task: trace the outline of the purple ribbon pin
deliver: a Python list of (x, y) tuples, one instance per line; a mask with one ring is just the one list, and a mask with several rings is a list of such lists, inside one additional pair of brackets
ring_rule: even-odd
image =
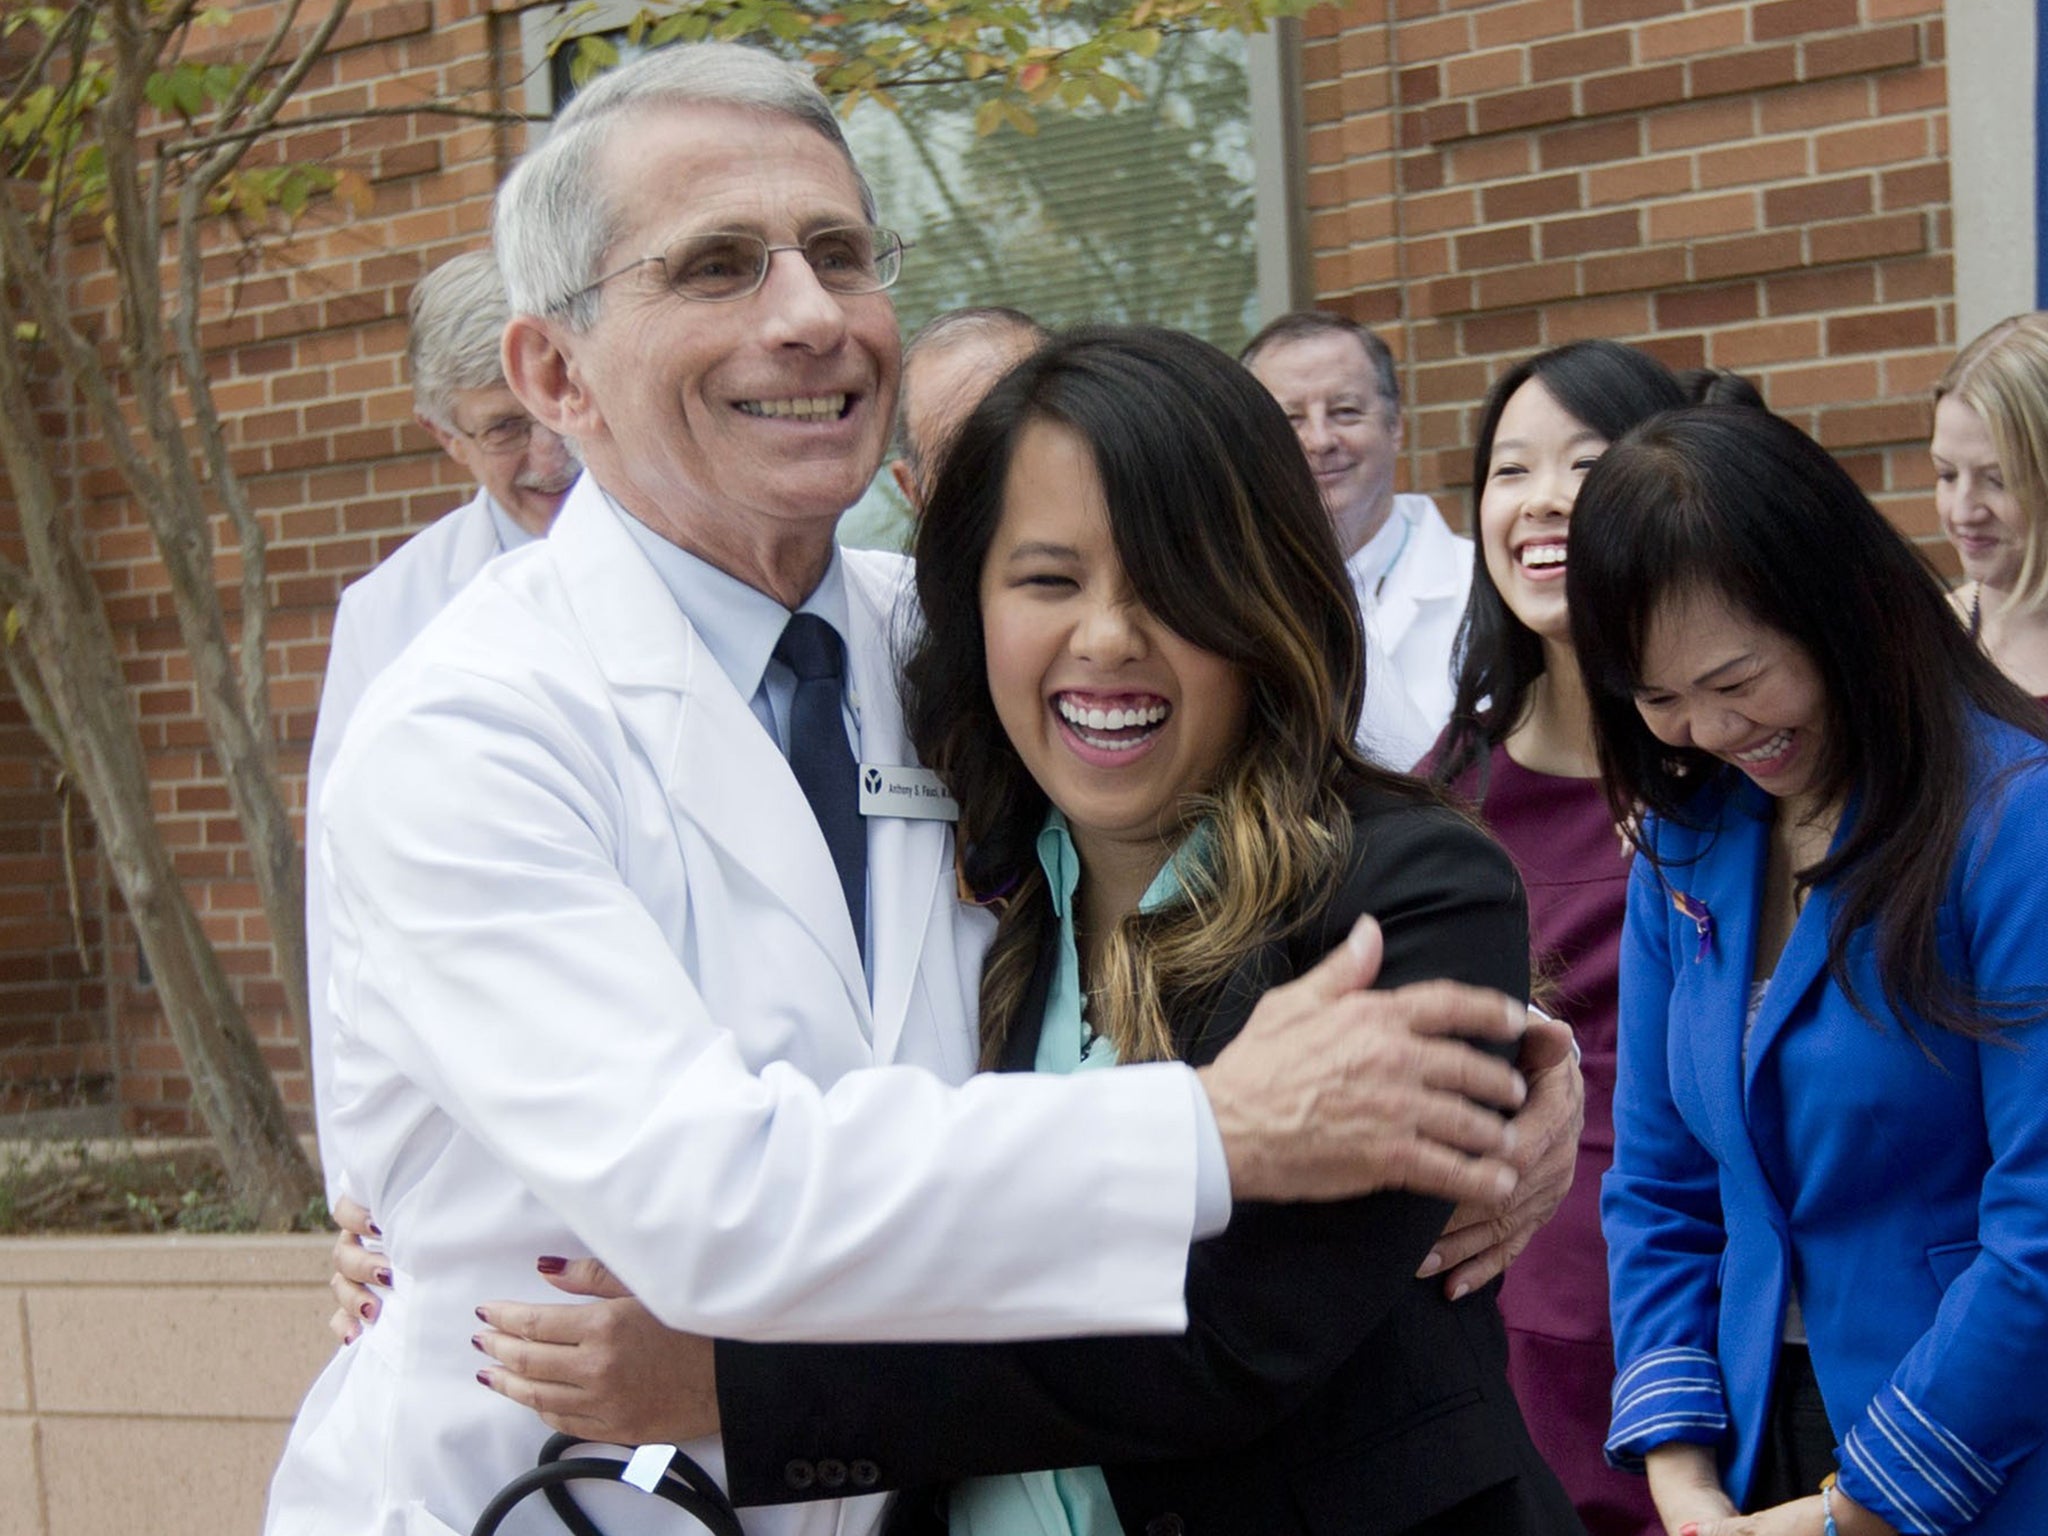
[(1710, 909), (1705, 902), (1682, 891), (1673, 891), (1671, 898), (1674, 909), (1694, 924), (1698, 938), (1698, 944), (1694, 959), (1695, 964), (1704, 961), (1711, 949), (1714, 933), (1714, 920)]

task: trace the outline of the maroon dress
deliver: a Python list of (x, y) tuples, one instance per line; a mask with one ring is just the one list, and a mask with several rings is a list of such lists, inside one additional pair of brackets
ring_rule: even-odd
[[(1539, 1006), (1572, 1024), (1580, 1045), (1585, 1086), (1585, 1122), (1574, 1184), (1563, 1205), (1510, 1268), (1499, 1296), (1510, 1344), (1510, 1377), (1535, 1443), (1563, 1482), (1591, 1536), (1663, 1536), (1645, 1477), (1610, 1469), (1604, 1457), (1614, 1365), (1609, 1327), (1606, 1252), (1599, 1217), (1600, 1183), (1612, 1160), (1619, 956), (1630, 864), (1598, 780), (1561, 777), (1527, 770), (1495, 747), (1479, 815), (1517, 864), (1527, 889)], [(1451, 786), (1469, 800), (1479, 786), (1476, 767)]]

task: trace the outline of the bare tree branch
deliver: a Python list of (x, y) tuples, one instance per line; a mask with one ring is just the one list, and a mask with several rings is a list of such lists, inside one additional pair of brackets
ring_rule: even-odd
[[(328, 14), (266, 96), (251, 109), (247, 127), (259, 134), (269, 132), (279, 113), (316, 62), (324, 55), (326, 47), (346, 15), (351, 0), (334, 0)], [(254, 138), (238, 136), (214, 149), (193, 175), (203, 190), (211, 190), (245, 155)], [(295, 13), (300, 0), (292, 0), (292, 9)]]
[(267, 134), (310, 127), (343, 125), (380, 118), (446, 117), (509, 126), (545, 121), (545, 117), (505, 109), (467, 108), (444, 102), (424, 101), (418, 104), (380, 107), (367, 106), (349, 111), (303, 115), (260, 127), (248, 126), (166, 143), (162, 152), (166, 156), (184, 156), (202, 153), (233, 141), (254, 140)]
[(240, 115), (254, 91), (259, 80), (272, 66), (301, 9), (301, 0), (290, 0), (277, 25), (265, 42), (257, 57), (247, 68), (227, 100), (221, 106), (215, 120), (217, 125), (231, 125)]

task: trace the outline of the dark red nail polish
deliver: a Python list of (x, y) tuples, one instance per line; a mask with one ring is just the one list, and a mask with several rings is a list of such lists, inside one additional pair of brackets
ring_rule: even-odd
[(489, 1387), (491, 1384), (489, 1373), (483, 1370), (478, 1370), (475, 1378), (479, 1384)]
[(486, 1349), (481, 1335), (472, 1335), (471, 1341), (473, 1348), (482, 1353), (489, 1353)]
[(480, 1306), (475, 1309), (475, 1316), (481, 1321), (488, 1325), (491, 1321), (483, 1308)]
[(355, 1342), (357, 1336), (354, 1332), (344, 1336), (342, 1340), (344, 1347), (351, 1345)]
[(543, 1275), (558, 1275), (564, 1273), (568, 1265), (568, 1259), (559, 1256), (547, 1255), (536, 1259), (536, 1269)]
[(375, 1271), (374, 1279), (377, 1284), (388, 1289), (393, 1288), (394, 1283), (392, 1271), (388, 1268), (381, 1268)]
[(372, 1302), (367, 1301), (359, 1305), (359, 1315), (366, 1320), (372, 1319), (374, 1315), (374, 1306)]
[(382, 1238), (384, 1234), (379, 1226), (373, 1222), (367, 1222), (366, 1229), (370, 1235), (378, 1238)]

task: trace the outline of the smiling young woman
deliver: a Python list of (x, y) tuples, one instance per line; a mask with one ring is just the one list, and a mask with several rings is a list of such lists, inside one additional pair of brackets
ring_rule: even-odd
[(1955, 595), (1958, 611), (1994, 661), (2025, 690), (2048, 704), (2048, 314), (2032, 313), (2008, 318), (1965, 347), (1934, 387), (1935, 415), (1930, 451), (1936, 475), (1936, 501), (1942, 529), (1957, 553), (1965, 580)]
[[(981, 989), (985, 1066), (1069, 1073), (1213, 1057), (1243, 1025), (1259, 990), (1304, 971), (1369, 910), (1385, 935), (1381, 987), (1437, 976), (1522, 993), (1528, 946), (1519, 883), (1502, 851), (1416, 781), (1368, 765), (1352, 746), (1362, 690), (1360, 617), (1312, 477), (1281, 409), (1242, 367), (1194, 338), (1149, 328), (1110, 328), (1057, 337), (1000, 381), (952, 440), (917, 537), (917, 586), (926, 624), (906, 663), (906, 718), (918, 752), (961, 800), (965, 883), (1002, 913)], [(1110, 1536), (1164, 1528), (1286, 1535), (1373, 1525), (1387, 1532), (1557, 1533), (1578, 1530), (1569, 1502), (1530, 1441), (1505, 1380), (1505, 1338), (1490, 1294), (1455, 1302), (1416, 1273), (1449, 1212), (1439, 1203), (1388, 1194), (1331, 1208), (1238, 1206), (1226, 1231), (1190, 1256), (1190, 1331), (1178, 1339), (1071, 1340), (1012, 1348), (725, 1351), (721, 1392), (804, 1378), (803, 1400), (891, 1467), (954, 1483), (942, 1500), (953, 1536)], [(895, 1530), (910, 1532), (933, 1499), (908, 1499)]]
[(1787, 422), (1753, 408), (1703, 407), (1657, 418), (1619, 441), (1588, 474), (1578, 499), (1568, 589), (1573, 639), (1589, 692), (1610, 804), (1644, 812), (1624, 934), (1615, 1158), (1604, 1188), (1618, 1370), (1609, 1454), (1646, 1465), (1666, 1527), (1717, 1535), (1737, 1510), (1772, 1510), (1771, 1531), (2024, 1536), (2048, 1503), (2048, 1072), (2048, 754), (2048, 721), (1956, 624), (1935, 574), (1824, 451)]

